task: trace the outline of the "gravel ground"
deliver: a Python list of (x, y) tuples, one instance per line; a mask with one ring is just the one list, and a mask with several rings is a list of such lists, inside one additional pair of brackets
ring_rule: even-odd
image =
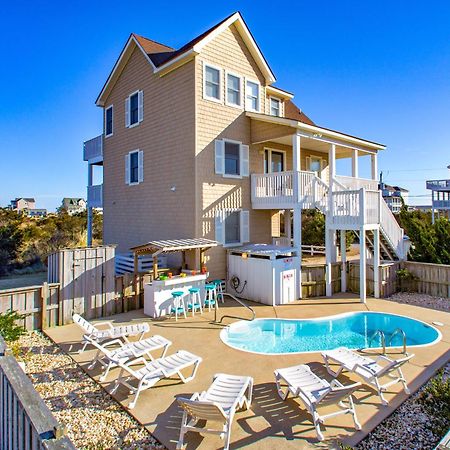
[[(355, 448), (355, 450), (423, 450), (434, 449), (443, 436), (437, 435), (429, 428), (430, 418), (425, 411), (423, 406), (418, 400), (425, 388), (430, 383), (428, 382), (406, 401), (390, 416), (379, 425), (362, 441)], [(448, 363), (444, 370), (444, 376), (450, 376), (450, 363)]]
[(397, 293), (386, 299), (386, 300), (423, 307), (428, 308), (439, 310), (447, 312), (450, 312), (450, 299), (448, 298), (434, 297), (429, 295), (416, 293), (412, 293), (400, 292), (402, 293)]
[(26, 367), (26, 372), (37, 390), (58, 421), (66, 424), (69, 437), (76, 446), (81, 449), (119, 449), (123, 450), (134, 449), (164, 449), (143, 426), (136, 421), (108, 394), (95, 382), (83, 372), (75, 362), (67, 355), (61, 352), (58, 347), (40, 333), (34, 332), (22, 337), (20, 343), (25, 350), (24, 360)]

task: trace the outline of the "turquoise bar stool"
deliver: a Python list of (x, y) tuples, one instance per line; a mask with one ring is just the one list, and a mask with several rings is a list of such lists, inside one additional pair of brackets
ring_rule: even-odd
[(200, 289), (195, 287), (193, 287), (188, 289), (190, 300), (188, 304), (188, 310), (192, 310), (192, 316), (196, 315), (195, 314), (195, 310), (199, 310), (201, 315), (203, 313), (200, 294)]
[(171, 293), (173, 301), (173, 304), (171, 308), (171, 315), (175, 314), (175, 319), (177, 322), (178, 318), (178, 315), (183, 314), (185, 318), (187, 318), (186, 314), (186, 310), (184, 300), (185, 292), (183, 291), (174, 291)]
[(216, 287), (216, 297), (219, 301), (219, 298), (223, 304), (224, 302), (223, 290), (222, 285), (222, 280), (218, 279), (212, 282)]
[(204, 308), (208, 307), (208, 311), (212, 311), (211, 310), (212, 305), (213, 307), (217, 308), (216, 293), (216, 285), (212, 283), (210, 283), (205, 285), (205, 293)]

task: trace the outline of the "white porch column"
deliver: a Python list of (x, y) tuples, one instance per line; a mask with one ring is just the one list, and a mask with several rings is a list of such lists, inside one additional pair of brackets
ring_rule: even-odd
[(378, 180), (378, 170), (377, 157), (377, 153), (371, 155), (371, 170), (372, 180)]
[(287, 238), (289, 242), (290, 243), (291, 243), (292, 235), (292, 230), (291, 215), (291, 211), (290, 209), (286, 209), (285, 211), (284, 209), (284, 215), (285, 233)]
[(374, 298), (380, 298), (380, 231), (378, 227), (377, 229), (373, 230), (374, 236), (374, 257), (373, 255), (374, 261), (373, 265), (374, 271)]
[[(87, 194), (87, 245), (88, 247), (92, 246), (92, 224), (93, 220), (92, 211), (92, 207), (88, 199), (89, 198), (89, 194)], [(87, 191), (92, 186), (93, 180), (93, 165), (89, 163), (88, 164), (88, 184)]]
[(326, 267), (325, 272), (326, 294), (327, 298), (332, 296), (332, 268), (331, 270), (332, 264), (332, 248), (331, 241), (335, 232), (334, 230), (330, 230), (326, 224), (325, 233), (325, 245)]
[[(332, 204), (332, 194), (334, 183), (333, 181), (336, 175), (336, 148), (334, 144), (330, 144), (329, 155), (329, 198), (328, 211), (332, 210), (331, 206)], [(332, 263), (337, 262), (337, 255), (336, 234), (336, 230), (330, 230), (330, 234), (328, 244), (330, 247), (330, 262)]]
[(360, 245), (360, 299), (361, 303), (366, 303), (366, 239), (365, 241), (366, 235), (364, 226), (361, 226), (359, 235)]
[(293, 171), (300, 171), (301, 169), (301, 139), (300, 134), (296, 133), (292, 135), (293, 158)]
[(302, 288), (301, 284), (302, 270), (301, 272), (302, 264), (302, 252), (301, 248), (302, 240), (302, 225), (301, 216), (302, 210), (300, 205), (296, 205), (293, 210), (293, 246), (298, 249), (299, 266), (298, 270), (299, 278), (296, 289), (297, 298), (302, 299)]
[(336, 149), (335, 144), (331, 144), (329, 150), (329, 155), (328, 153), (329, 159), (329, 189), (329, 194), (331, 197), (331, 193), (333, 189), (333, 179), (335, 178), (336, 174)]
[(357, 178), (358, 178), (358, 170), (359, 172), (358, 163), (358, 150), (354, 149), (353, 148), (352, 155), (352, 177)]
[(341, 229), (340, 233), (340, 237), (341, 259), (341, 292), (346, 292), (347, 290), (347, 272), (346, 249), (346, 231)]

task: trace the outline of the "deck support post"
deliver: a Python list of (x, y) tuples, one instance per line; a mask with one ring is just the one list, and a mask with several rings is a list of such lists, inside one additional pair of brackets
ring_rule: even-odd
[(373, 266), (374, 272), (374, 297), (379, 299), (380, 295), (380, 232), (379, 228), (373, 229), (374, 239), (374, 262)]
[(361, 303), (366, 303), (366, 231), (364, 226), (361, 226), (359, 234), (360, 248), (360, 299)]
[(284, 209), (284, 215), (285, 233), (290, 246), (291, 245), (292, 235), (292, 230), (291, 215), (291, 211), (290, 209), (286, 209), (285, 211)]
[(334, 230), (330, 230), (326, 224), (325, 233), (325, 249), (326, 263), (325, 274), (326, 294), (327, 298), (332, 296), (332, 248), (331, 241), (335, 232)]
[(435, 220), (435, 209), (434, 205), (435, 199), (434, 200), (435, 195), (434, 194), (434, 190), (432, 190), (432, 223), (434, 226)]
[(297, 283), (297, 298), (302, 298), (301, 277), (302, 255), (302, 210), (300, 205), (295, 205), (293, 211), (293, 247), (297, 249), (297, 252), (299, 260), (299, 279)]
[(346, 231), (344, 230), (340, 230), (340, 240), (341, 262), (341, 292), (344, 292), (343, 293), (347, 291), (347, 272), (346, 249)]
[(357, 178), (358, 178), (358, 150), (354, 149), (353, 148), (352, 155), (352, 177)]
[(376, 153), (371, 155), (371, 170), (372, 180), (378, 180), (378, 168), (377, 159), (377, 155)]
[(91, 247), (92, 245), (92, 238), (93, 218), (93, 214), (92, 207), (89, 200), (89, 188), (92, 186), (93, 182), (93, 168), (92, 164), (88, 163), (88, 175), (87, 200), (87, 247)]

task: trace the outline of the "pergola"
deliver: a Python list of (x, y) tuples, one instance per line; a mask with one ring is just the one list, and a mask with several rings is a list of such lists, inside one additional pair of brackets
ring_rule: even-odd
[(131, 248), (134, 255), (134, 273), (138, 274), (138, 256), (144, 254), (151, 254), (153, 259), (153, 275), (155, 279), (157, 278), (158, 268), (158, 256), (165, 253), (169, 253), (182, 252), (182, 256), (183, 260), (182, 265), (184, 269), (185, 263), (185, 252), (191, 250), (200, 249), (200, 268), (204, 267), (204, 253), (210, 248), (215, 247), (219, 244), (217, 241), (201, 238), (197, 238), (195, 239), (160, 240), (150, 242)]

